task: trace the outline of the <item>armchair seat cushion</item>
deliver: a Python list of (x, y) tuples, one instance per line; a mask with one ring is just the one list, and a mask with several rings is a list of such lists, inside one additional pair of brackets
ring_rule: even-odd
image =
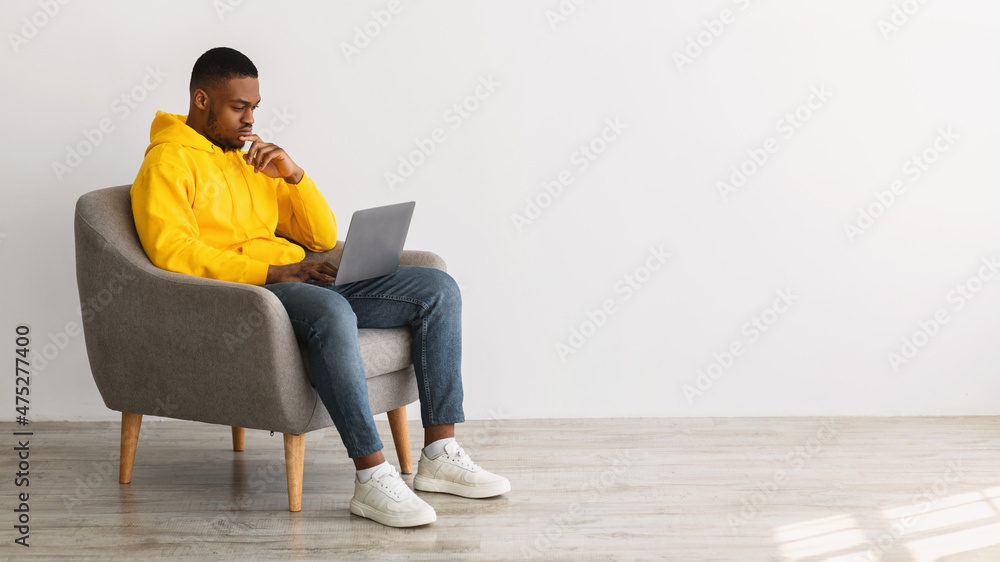
[[(365, 369), (366, 378), (370, 379), (374, 377), (404, 369), (411, 365), (410, 353), (411, 337), (409, 328), (392, 328), (390, 329), (359, 329), (359, 341), (361, 353)], [(310, 382), (315, 386), (312, 369), (308, 357), (308, 352), (306, 346), (300, 346), (300, 351)]]

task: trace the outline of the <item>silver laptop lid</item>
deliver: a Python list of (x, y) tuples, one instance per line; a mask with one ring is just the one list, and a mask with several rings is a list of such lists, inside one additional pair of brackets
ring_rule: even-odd
[(357, 211), (353, 214), (336, 278), (335, 286), (390, 274), (397, 271), (416, 201), (411, 201)]

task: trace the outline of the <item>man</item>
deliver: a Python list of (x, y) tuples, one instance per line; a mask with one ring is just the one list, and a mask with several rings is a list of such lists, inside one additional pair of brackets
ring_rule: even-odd
[(491, 497), (510, 491), (510, 482), (477, 466), (454, 439), (454, 424), (464, 421), (461, 373), (461, 296), (455, 281), (446, 273), (433, 268), (402, 266), (393, 275), (335, 286), (336, 267), (327, 262), (305, 261), (303, 249), (278, 236), (291, 239), (314, 251), (326, 251), (336, 246), (337, 222), (321, 191), (284, 150), (252, 133), (253, 113), (260, 101), (257, 69), (248, 58), (234, 49), (220, 47), (207, 51), (195, 63), (191, 78), (188, 116), (157, 112), (151, 128), (151, 142), (131, 191), (133, 213), (141, 243), (153, 263), (163, 269), (222, 280), (259, 285), (275, 293), (287, 311), (300, 344), (306, 345), (317, 391), (330, 414), (356, 467), (355, 489), (350, 512), (392, 527), (423, 525), (437, 520), (433, 508), (416, 495), (384, 458), (368, 400), (366, 380), (358, 340), (358, 328), (412, 327), (413, 359), (418, 385), (425, 440), (413, 485), (416, 490), (448, 493), (471, 498)]

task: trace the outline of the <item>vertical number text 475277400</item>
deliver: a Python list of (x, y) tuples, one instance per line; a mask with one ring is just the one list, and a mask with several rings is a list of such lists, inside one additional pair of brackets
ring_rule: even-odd
[(29, 364), (28, 357), (30, 340), (29, 335), (30, 329), (23, 324), (16, 327), (15, 352), (15, 406), (17, 422), (21, 425), (27, 425), (28, 421), (29, 401), (30, 374), (28, 370)]

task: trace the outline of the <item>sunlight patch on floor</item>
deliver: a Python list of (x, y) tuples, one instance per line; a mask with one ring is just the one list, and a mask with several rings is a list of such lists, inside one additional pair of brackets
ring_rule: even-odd
[(780, 526), (773, 531), (784, 561), (793, 562), (809, 559), (821, 559), (833, 562), (878, 561), (884, 559), (898, 559), (901, 555), (914, 562), (934, 562), (944, 557), (1000, 545), (1000, 486), (980, 491), (935, 498), (928, 494), (916, 496), (912, 504), (882, 510), (879, 515), (883, 522), (878, 529), (861, 529), (854, 515), (840, 515)]
[(838, 551), (853, 546), (859, 546), (867, 543), (867, 536), (858, 528), (854, 517), (847, 515), (836, 516), (783, 526), (776, 529), (774, 535), (784, 558), (790, 561), (800, 560)]

